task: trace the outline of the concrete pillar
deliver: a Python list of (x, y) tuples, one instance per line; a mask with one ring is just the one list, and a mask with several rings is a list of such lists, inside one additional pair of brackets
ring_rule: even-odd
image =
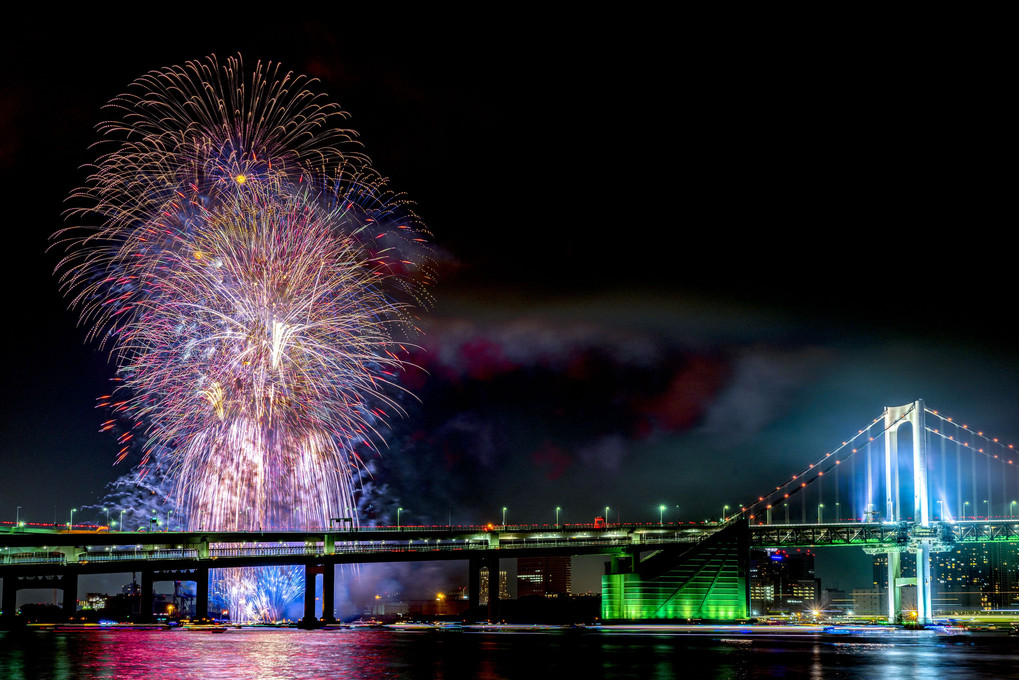
[(322, 566), (323, 572), (323, 576), (322, 615), (321, 619), (324, 624), (336, 623), (334, 610), (335, 588), (335, 565), (331, 564), (327, 564)]
[(78, 576), (77, 571), (68, 571), (61, 579), (63, 590), (63, 612), (66, 618), (71, 618), (76, 615), (77, 607), (77, 598)]
[(299, 623), (299, 627), (309, 629), (320, 627), (320, 623), (315, 614), (316, 574), (321, 573), (322, 566), (305, 565), (305, 579), (304, 616)]
[(151, 622), (153, 619), (153, 572), (150, 570), (145, 570), (141, 572), (141, 584), (140, 603), (139, 622)]
[(17, 593), (19, 585), (19, 577), (13, 573), (7, 572), (3, 578), (3, 586), (2, 603), (0, 603), (0, 609), (2, 609), (2, 619), (0, 619), (0, 628), (5, 628), (12, 625), (17, 609)]
[(901, 611), (901, 592), (898, 586), (900, 581), (901, 569), (901, 554), (898, 552), (887, 552), (888, 562), (888, 623), (892, 624), (896, 623)]
[(928, 624), (933, 622), (932, 599), (932, 591), (930, 575), (930, 544), (924, 541), (916, 550), (917, 576), (916, 580), (917, 594), (917, 623)]
[(208, 608), (209, 596), (209, 580), (210, 576), (208, 567), (202, 567), (197, 568), (195, 578), (196, 583), (195, 620), (204, 620), (209, 618)]
[(474, 617), (480, 605), (480, 570), (483, 565), (483, 560), (479, 557), (473, 557), (469, 559), (468, 572), (468, 585), (469, 611)]

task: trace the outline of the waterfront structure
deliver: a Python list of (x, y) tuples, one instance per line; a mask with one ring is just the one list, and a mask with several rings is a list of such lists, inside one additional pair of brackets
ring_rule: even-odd
[(608, 572), (602, 579), (602, 619), (608, 622), (645, 621), (649, 620), (672, 621), (695, 620), (718, 621), (748, 618), (749, 612), (749, 529), (746, 520), (738, 520), (691, 547), (675, 547), (659, 550), (644, 559), (634, 556), (626, 558), (614, 558), (608, 566)]

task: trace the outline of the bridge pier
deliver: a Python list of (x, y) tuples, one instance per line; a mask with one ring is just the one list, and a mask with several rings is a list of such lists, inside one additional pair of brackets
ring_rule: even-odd
[(930, 544), (924, 541), (916, 548), (916, 557), (917, 573), (916, 577), (917, 597), (917, 618), (919, 623), (929, 623), (933, 622), (932, 599), (930, 576)]
[(63, 590), (62, 614), (68, 619), (74, 618), (77, 611), (77, 598), (78, 576), (77, 570), (69, 569), (60, 574), (38, 577), (30, 577), (23, 574), (13, 573), (5, 573), (3, 579), (3, 594), (0, 604), (3, 614), (0, 620), (0, 629), (8, 628), (14, 623), (17, 610), (17, 594), (20, 589), (43, 588), (54, 588)]
[(14, 574), (6, 573), (3, 579), (3, 589), (2, 600), (0, 600), (0, 610), (2, 610), (2, 617), (0, 617), (0, 629), (7, 628), (14, 619), (17, 609), (17, 586), (15, 585), (19, 577)]
[(154, 573), (150, 570), (143, 570), (141, 573), (141, 582), (140, 603), (139, 622), (144, 623), (150, 623), (153, 619), (153, 593)]
[(893, 624), (897, 623), (901, 610), (901, 594), (900, 587), (903, 585), (901, 577), (901, 553), (897, 551), (886, 552), (887, 558), (888, 602), (888, 623)]
[(63, 613), (67, 619), (71, 619), (76, 615), (77, 609), (77, 599), (78, 573), (74, 570), (68, 570), (61, 578), (63, 590)]
[(476, 557), (471, 557), (468, 561), (468, 611), (473, 618), (480, 607), (480, 571), (483, 564), (482, 558)]
[(305, 565), (305, 616), (302, 620), (298, 622), (298, 628), (312, 629), (322, 627), (322, 623), (315, 617), (315, 575), (323, 573), (322, 565)]
[(322, 624), (330, 624), (336, 622), (335, 613), (335, 584), (336, 580), (335, 569), (335, 565), (329, 564), (323, 565), (322, 600)]
[(202, 566), (196, 570), (195, 580), (196, 584), (195, 613), (195, 619), (200, 621), (209, 619), (208, 607), (209, 603), (209, 580), (210, 576), (208, 567)]

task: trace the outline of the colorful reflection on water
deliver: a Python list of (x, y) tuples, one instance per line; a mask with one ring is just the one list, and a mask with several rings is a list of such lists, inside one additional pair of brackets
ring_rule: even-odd
[(971, 678), (1006, 678), (1019, 663), (1019, 640), (1002, 634), (943, 637), (928, 633), (875, 640), (833, 640), (818, 636), (722, 637), (686, 635), (620, 634), (592, 631), (488, 633), (432, 631), (352, 630), (232, 629), (225, 633), (174, 631), (0, 632), (0, 678), (15, 680), (143, 679), (148, 680), (282, 680), (313, 678), (372, 680), (378, 678), (504, 680), (552, 678), (651, 678), (656, 679), (689, 678), (734, 679), (784, 677), (879, 679), (906, 677)]

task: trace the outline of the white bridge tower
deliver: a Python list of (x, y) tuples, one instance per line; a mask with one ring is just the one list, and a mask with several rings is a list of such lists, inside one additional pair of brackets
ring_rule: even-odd
[[(898, 441), (896, 434), (899, 427), (907, 423), (911, 425), (913, 442), (913, 496), (912, 525), (923, 529), (910, 533), (926, 537), (930, 523), (928, 492), (928, 468), (925, 441), (925, 411), (923, 401), (919, 400), (910, 404), (896, 407), (886, 407), (884, 411), (885, 439), (885, 458), (886, 520), (898, 523), (903, 522), (898, 489), (899, 476)], [(888, 619), (890, 624), (895, 622), (901, 610), (900, 586), (915, 585), (917, 590), (917, 622), (923, 624), (932, 622), (932, 605), (930, 567), (931, 540), (922, 537), (919, 541), (912, 540), (899, 551), (888, 551)], [(916, 578), (901, 578), (900, 562), (902, 550), (915, 550), (916, 562)]]

